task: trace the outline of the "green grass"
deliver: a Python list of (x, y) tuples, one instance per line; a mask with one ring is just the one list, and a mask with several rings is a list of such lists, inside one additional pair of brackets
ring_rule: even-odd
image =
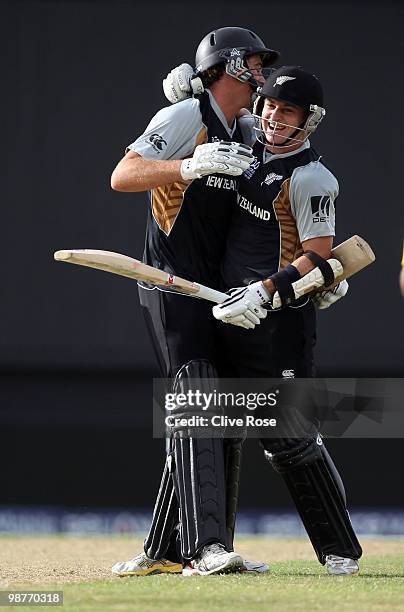
[[(345, 577), (330, 577), (316, 561), (292, 561), (274, 562), (269, 575), (253, 576), (235, 575), (185, 578), (177, 575), (162, 575), (139, 578), (113, 579), (99, 582), (68, 584), (63, 584), (64, 600), (63, 612), (110, 611), (212, 612), (283, 611), (296, 610), (303, 611), (322, 610), (326, 612), (351, 610), (386, 611), (404, 610), (404, 554), (370, 557), (362, 561), (360, 575)], [(35, 584), (35, 591), (40, 588)]]

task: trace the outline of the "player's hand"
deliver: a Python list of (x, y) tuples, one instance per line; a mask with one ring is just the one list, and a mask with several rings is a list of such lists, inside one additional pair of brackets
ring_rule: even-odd
[(181, 175), (184, 180), (189, 180), (202, 177), (206, 175), (218, 173), (234, 176), (239, 176), (249, 167), (254, 158), (251, 147), (240, 143), (234, 142), (219, 141), (219, 142), (208, 143), (197, 146), (192, 157), (183, 160), (181, 166)]
[(349, 288), (348, 281), (344, 280), (339, 283), (332, 289), (317, 293), (313, 298), (313, 301), (317, 309), (325, 309), (327, 308), (345, 296)]
[(255, 325), (260, 324), (260, 320), (266, 318), (267, 314), (267, 310), (263, 308), (263, 305), (271, 301), (271, 297), (261, 281), (260, 281), (244, 287), (241, 287), (230, 290), (229, 294), (229, 298), (222, 303), (213, 307), (212, 311), (215, 318), (223, 322), (243, 327), (247, 329), (253, 329)]
[(169, 102), (173, 104), (186, 99), (195, 94), (196, 95), (203, 93), (204, 89), (201, 79), (194, 76), (194, 70), (190, 64), (183, 63), (169, 72), (163, 82), (163, 90), (165, 95)]

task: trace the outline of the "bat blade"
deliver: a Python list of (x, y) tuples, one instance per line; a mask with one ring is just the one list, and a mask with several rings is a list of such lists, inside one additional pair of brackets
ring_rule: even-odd
[(92, 249), (71, 249), (69, 250), (59, 250), (54, 253), (55, 260), (92, 268), (138, 280), (144, 281), (156, 285), (181, 292), (187, 295), (198, 297), (217, 303), (223, 302), (228, 296), (225, 294), (192, 281), (187, 280), (151, 266), (123, 254), (107, 251)]

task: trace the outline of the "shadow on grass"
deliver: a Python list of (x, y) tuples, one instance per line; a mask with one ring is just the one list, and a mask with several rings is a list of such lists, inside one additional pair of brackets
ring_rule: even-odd
[(362, 570), (359, 573), (351, 575), (340, 575), (332, 576), (327, 573), (320, 573), (317, 571), (293, 570), (293, 573), (289, 573), (284, 571), (280, 572), (274, 572), (272, 573), (278, 577), (312, 577), (310, 578), (316, 577), (330, 580), (336, 578), (352, 579), (359, 578), (357, 579), (366, 578), (404, 578), (404, 573), (384, 573), (376, 571), (372, 571)]
[(367, 571), (361, 571), (359, 575), (359, 577), (368, 578), (404, 578), (404, 573), (386, 573)]

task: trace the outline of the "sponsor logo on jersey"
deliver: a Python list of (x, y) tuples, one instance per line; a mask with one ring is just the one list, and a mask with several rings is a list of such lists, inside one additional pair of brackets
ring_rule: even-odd
[(148, 140), (152, 145), (155, 150), (159, 153), (160, 152), (167, 146), (167, 143), (159, 134), (155, 133), (148, 138)]
[(255, 157), (253, 162), (252, 162), (247, 170), (244, 171), (243, 176), (244, 176), (248, 179), (250, 179), (256, 171), (258, 168), (260, 164), (260, 161)]
[(294, 369), (286, 369), (282, 371), (282, 377), (285, 378), (294, 378), (295, 376)]
[(285, 76), (278, 76), (276, 80), (275, 85), (281, 85), (288, 81), (295, 80), (296, 78), (297, 77)]
[(325, 222), (329, 221), (330, 217), (329, 215), (330, 211), (331, 197), (326, 195), (321, 196), (312, 196), (310, 200), (311, 200), (312, 218), (313, 223)]
[(264, 180), (264, 181), (261, 182), (261, 187), (263, 184), (270, 185), (275, 181), (282, 180), (283, 178), (283, 176), (277, 174), (272, 172), (273, 173), (268, 174)]
[(244, 209), (248, 212), (256, 217), (265, 221), (270, 221), (270, 211), (261, 208), (255, 205), (242, 195), (238, 194), (237, 201), (240, 207)]
[(237, 183), (234, 179), (230, 179), (220, 176), (212, 175), (208, 175), (206, 182), (206, 186), (217, 188), (221, 189), (232, 190), (236, 191), (237, 187)]

